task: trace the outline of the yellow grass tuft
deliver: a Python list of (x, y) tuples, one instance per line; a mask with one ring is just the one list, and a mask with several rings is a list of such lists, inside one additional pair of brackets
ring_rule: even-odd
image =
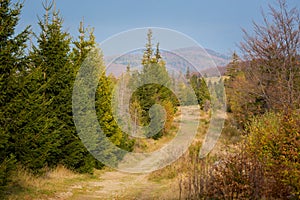
[(60, 179), (64, 178), (62, 179), (71, 178), (75, 178), (79, 175), (63, 166), (64, 165), (60, 165), (55, 168), (56, 169), (51, 170), (47, 173), (47, 177), (53, 179)]

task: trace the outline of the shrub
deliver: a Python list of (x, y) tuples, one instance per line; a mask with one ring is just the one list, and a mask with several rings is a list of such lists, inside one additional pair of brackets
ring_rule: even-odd
[(252, 120), (247, 127), (249, 135), (247, 149), (252, 155), (256, 155), (258, 157), (259, 161), (265, 164), (265, 175), (268, 179), (274, 181), (269, 183), (270, 196), (278, 195), (278, 198), (300, 198), (300, 124), (300, 115), (296, 112), (286, 112), (277, 114), (273, 113), (267, 113), (261, 117), (257, 117)]
[(190, 152), (191, 160), (188, 161), (190, 168), (185, 178), (181, 181), (180, 186), (184, 191), (184, 196), (188, 199), (300, 199), (300, 115), (296, 112), (287, 112), (283, 113), (267, 113), (262, 116), (253, 118), (246, 127), (248, 135), (238, 146), (237, 150), (233, 153), (229, 153), (215, 163), (211, 158), (200, 159), (193, 154), (194, 150)]

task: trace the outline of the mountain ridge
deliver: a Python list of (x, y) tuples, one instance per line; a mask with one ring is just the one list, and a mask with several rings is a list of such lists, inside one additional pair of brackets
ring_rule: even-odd
[[(185, 73), (189, 67), (190, 72), (198, 72), (202, 74), (201, 71), (209, 71), (209, 69), (216, 68), (223, 74), (225, 66), (230, 62), (230, 58), (227, 56), (210, 49), (201, 49), (198, 47), (184, 47), (186, 48), (181, 48), (170, 51), (161, 50), (161, 55), (163, 59), (166, 63), (166, 68), (170, 71), (175, 71), (179, 73)], [(143, 52), (144, 50), (140, 49), (120, 56), (108, 56), (104, 59), (106, 64), (110, 64), (107, 67), (107, 74), (112, 74), (118, 78), (122, 73), (126, 71), (127, 66), (129, 65), (131, 69), (141, 69), (141, 63)]]

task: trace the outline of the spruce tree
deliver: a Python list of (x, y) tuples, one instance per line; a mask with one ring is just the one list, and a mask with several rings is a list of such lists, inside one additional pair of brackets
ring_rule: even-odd
[(92, 172), (94, 161), (85, 148), (77, 135), (72, 113), (72, 91), (77, 67), (72, 60), (70, 49), (71, 38), (67, 32), (62, 31), (62, 19), (57, 11), (52, 9), (52, 4), (44, 6), (46, 13), (43, 18), (39, 20), (39, 24), (41, 31), (37, 39), (37, 46), (34, 46), (33, 51), (30, 56), (34, 71), (37, 75), (38, 86), (32, 95), (35, 99), (36, 104), (32, 106), (29, 112), (29, 121), (23, 129), (23, 134), (27, 137), (25, 142), (20, 142), (19, 146), (23, 148), (23, 152), (18, 152), (18, 159), (27, 167), (31, 169), (35, 172), (39, 172), (44, 166), (53, 167), (59, 164), (63, 164), (69, 168), (81, 172)]
[(25, 30), (18, 34), (15, 33), (15, 29), (19, 21), (20, 14), (23, 4), (19, 3), (12, 4), (11, 0), (1, 0), (0, 3), (0, 77), (0, 198), (9, 180), (10, 174), (14, 167), (15, 160), (14, 157), (14, 146), (12, 139), (19, 125), (17, 116), (20, 111), (20, 106), (17, 105), (19, 94), (22, 92), (21, 87), (22, 81), (26, 72), (26, 56), (25, 51), (29, 33), (29, 26)]
[[(77, 40), (73, 42), (74, 46), (74, 47), (71, 54), (71, 58), (74, 65), (75, 75), (77, 75), (78, 70), (89, 56), (91, 57), (92, 51), (96, 52), (96, 54), (92, 56), (96, 62), (95, 66), (96, 65), (103, 69), (104, 69), (104, 65), (102, 59), (102, 55), (95, 49), (97, 49), (97, 45), (95, 39), (94, 33), (94, 29), (92, 28), (85, 28), (84, 25), (84, 21), (82, 20), (79, 27), (78, 32), (79, 32), (79, 36)], [(88, 166), (92, 164), (93, 164), (95, 168), (101, 169), (104, 165), (90, 154), (86, 148), (83, 152), (84, 159), (88, 160), (87, 165)], [(84, 144), (80, 144), (81, 146)]]
[[(165, 65), (165, 63), (161, 56), (158, 42), (157, 44), (155, 53), (152, 46), (152, 33), (151, 28), (148, 32), (147, 37), (146, 49), (145, 49), (142, 61), (143, 68), (141, 73), (137, 74), (138, 78), (138, 84), (140, 87), (135, 91), (133, 95), (132, 102), (139, 102), (141, 110), (140, 124), (146, 126), (150, 124), (151, 119), (149, 111), (151, 107), (155, 104), (159, 104), (163, 106), (171, 102), (173, 109), (167, 111), (171, 111), (166, 115), (172, 116), (175, 114), (178, 101), (175, 95), (170, 90), (172, 82)], [(158, 139), (168, 130), (163, 129), (152, 138)], [(152, 125), (151, 123), (150, 129), (146, 131), (145, 135), (149, 137), (149, 136), (153, 136), (153, 130), (151, 130)], [(160, 116), (159, 109), (153, 109), (152, 116)], [(157, 119), (151, 118), (159, 122), (162, 119)], [(167, 119), (172, 119), (172, 117), (167, 117)]]
[(77, 72), (79, 68), (82, 64), (86, 58), (89, 52), (94, 48), (96, 48), (96, 43), (93, 29), (89, 29), (84, 27), (84, 21), (81, 21), (80, 24), (78, 31), (79, 32), (79, 36), (77, 40), (73, 42), (74, 46), (72, 53), (72, 56), (71, 56), (75, 66)]
[(209, 100), (210, 102), (210, 94), (206, 82), (205, 78), (201, 77), (197, 77), (196, 75), (192, 75), (189, 81), (191, 86), (193, 89), (197, 98), (199, 106), (202, 108), (204, 107), (204, 103), (205, 105)]
[[(114, 80), (113, 82), (114, 77), (110, 76), (106, 76), (105, 72), (106, 72), (104, 67), (100, 76), (96, 93), (96, 107), (97, 115), (99, 122), (100, 126), (104, 133), (114, 145), (124, 150), (128, 151), (132, 151), (133, 143), (134, 145), (134, 140), (130, 139), (127, 134), (123, 132), (120, 128), (118, 122), (117, 124), (117, 119), (114, 118), (112, 108), (112, 92), (115, 86)], [(102, 56), (99, 56), (101, 60), (103, 67), (104, 65)]]
[[(62, 122), (64, 113), (60, 109), (61, 105), (65, 106), (59, 97), (60, 92), (66, 88), (67, 78), (62, 79), (64, 68), (67, 63), (67, 55), (69, 51), (69, 39), (66, 40), (67, 34), (61, 34), (61, 20), (56, 12), (51, 13), (53, 17), (50, 19), (49, 13), (52, 6), (45, 5), (46, 13), (44, 16), (44, 21), (39, 20), (39, 25), (42, 31), (37, 40), (38, 46), (33, 46), (33, 52), (30, 52), (30, 59), (33, 66), (33, 73), (37, 73), (36, 81), (38, 84), (26, 100), (29, 102), (35, 102), (35, 104), (30, 104), (28, 112), (28, 121), (22, 129), (17, 140), (19, 151), (17, 151), (17, 158), (22, 164), (36, 172), (45, 166), (54, 167), (59, 163), (61, 155), (62, 136), (60, 134), (65, 127)], [(22, 140), (22, 135), (24, 135), (27, 140)]]
[[(89, 52), (87, 57), (84, 61), (81, 69), (76, 81), (75, 89), (74, 91), (76, 95), (74, 97), (73, 102), (75, 102), (74, 107), (76, 111), (75, 120), (79, 128), (78, 130), (80, 136), (88, 150), (98, 159), (105, 164), (109, 164), (111, 166), (115, 166), (118, 161), (122, 159), (126, 151), (131, 151), (133, 146), (134, 141), (129, 139), (127, 135), (120, 129), (116, 120), (113, 115), (112, 108), (112, 91), (115, 85), (113, 80), (114, 78), (105, 74), (105, 68), (102, 53), (100, 48), (96, 47)], [(93, 117), (96, 110), (97, 118)], [(119, 148), (126, 150), (122, 152)], [(98, 84), (96, 88), (94, 84)]]

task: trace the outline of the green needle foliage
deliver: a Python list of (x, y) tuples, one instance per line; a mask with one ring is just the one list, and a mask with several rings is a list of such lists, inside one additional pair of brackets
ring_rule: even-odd
[[(111, 79), (112, 78), (105, 75), (105, 71), (103, 71), (99, 78), (99, 82), (96, 93), (96, 111), (99, 122), (101, 129), (106, 137), (116, 146), (126, 151), (131, 151), (133, 150), (134, 140), (130, 139), (129, 139), (128, 135), (121, 130), (118, 124), (113, 115), (112, 110), (112, 93), (114, 85)], [(121, 159), (124, 155), (123, 154), (121, 155), (117, 155), (117, 158), (114, 160), (117, 160)]]
[[(53, 167), (62, 164), (71, 169), (81, 172), (92, 172), (94, 160), (85, 148), (77, 135), (72, 115), (72, 93), (73, 83), (75, 79), (75, 73), (78, 67), (71, 62), (70, 49), (71, 39), (68, 33), (62, 31), (62, 19), (56, 10), (51, 10), (52, 5), (44, 5), (46, 12), (43, 18), (39, 20), (39, 25), (42, 31), (37, 38), (37, 46), (34, 46), (32, 52), (30, 52), (31, 78), (28, 82), (29, 94), (26, 100), (30, 106), (26, 112), (27, 120), (19, 133), (19, 137), (15, 140), (19, 149), (16, 152), (17, 159), (25, 166), (34, 172), (38, 172), (46, 166)], [(23, 136), (27, 140), (22, 140)]]
[(0, 74), (0, 197), (10, 179), (10, 175), (15, 165), (15, 159), (13, 145), (13, 140), (15, 132), (17, 131), (20, 125), (20, 121), (18, 119), (18, 115), (23, 105), (18, 105), (22, 96), (23, 81), (26, 74), (26, 65), (27, 59), (25, 55), (26, 43), (28, 39), (29, 31), (29, 26), (25, 30), (18, 34), (15, 33), (15, 29), (18, 23), (21, 10), (23, 5), (19, 3), (12, 4), (10, 0), (1, 0), (0, 3)]
[[(163, 134), (167, 132), (167, 127), (169, 127), (172, 122), (173, 117), (177, 110), (178, 101), (176, 97), (170, 89), (171, 83), (171, 79), (166, 68), (165, 63), (162, 59), (159, 48), (159, 44), (157, 44), (155, 53), (153, 50), (152, 43), (152, 33), (151, 28), (147, 34), (148, 38), (142, 61), (143, 68), (141, 72), (134, 75), (133, 73), (131, 83), (134, 83), (140, 86), (133, 94), (131, 102), (135, 104), (138, 102), (139, 106), (138, 107), (140, 110), (134, 113), (132, 111), (132, 116), (135, 116), (135, 113), (140, 113), (139, 120), (138, 124), (146, 126), (150, 124), (150, 125), (146, 131), (145, 135), (152, 138), (156, 139), (160, 138)], [(161, 130), (157, 130), (153, 127), (159, 126), (159, 125), (163, 119), (161, 118), (162, 114), (160, 109), (156, 108), (152, 109), (152, 114), (149, 113), (150, 108), (155, 104), (159, 104), (167, 110), (166, 117), (165, 126)], [(153, 120), (152, 124), (149, 122)]]

